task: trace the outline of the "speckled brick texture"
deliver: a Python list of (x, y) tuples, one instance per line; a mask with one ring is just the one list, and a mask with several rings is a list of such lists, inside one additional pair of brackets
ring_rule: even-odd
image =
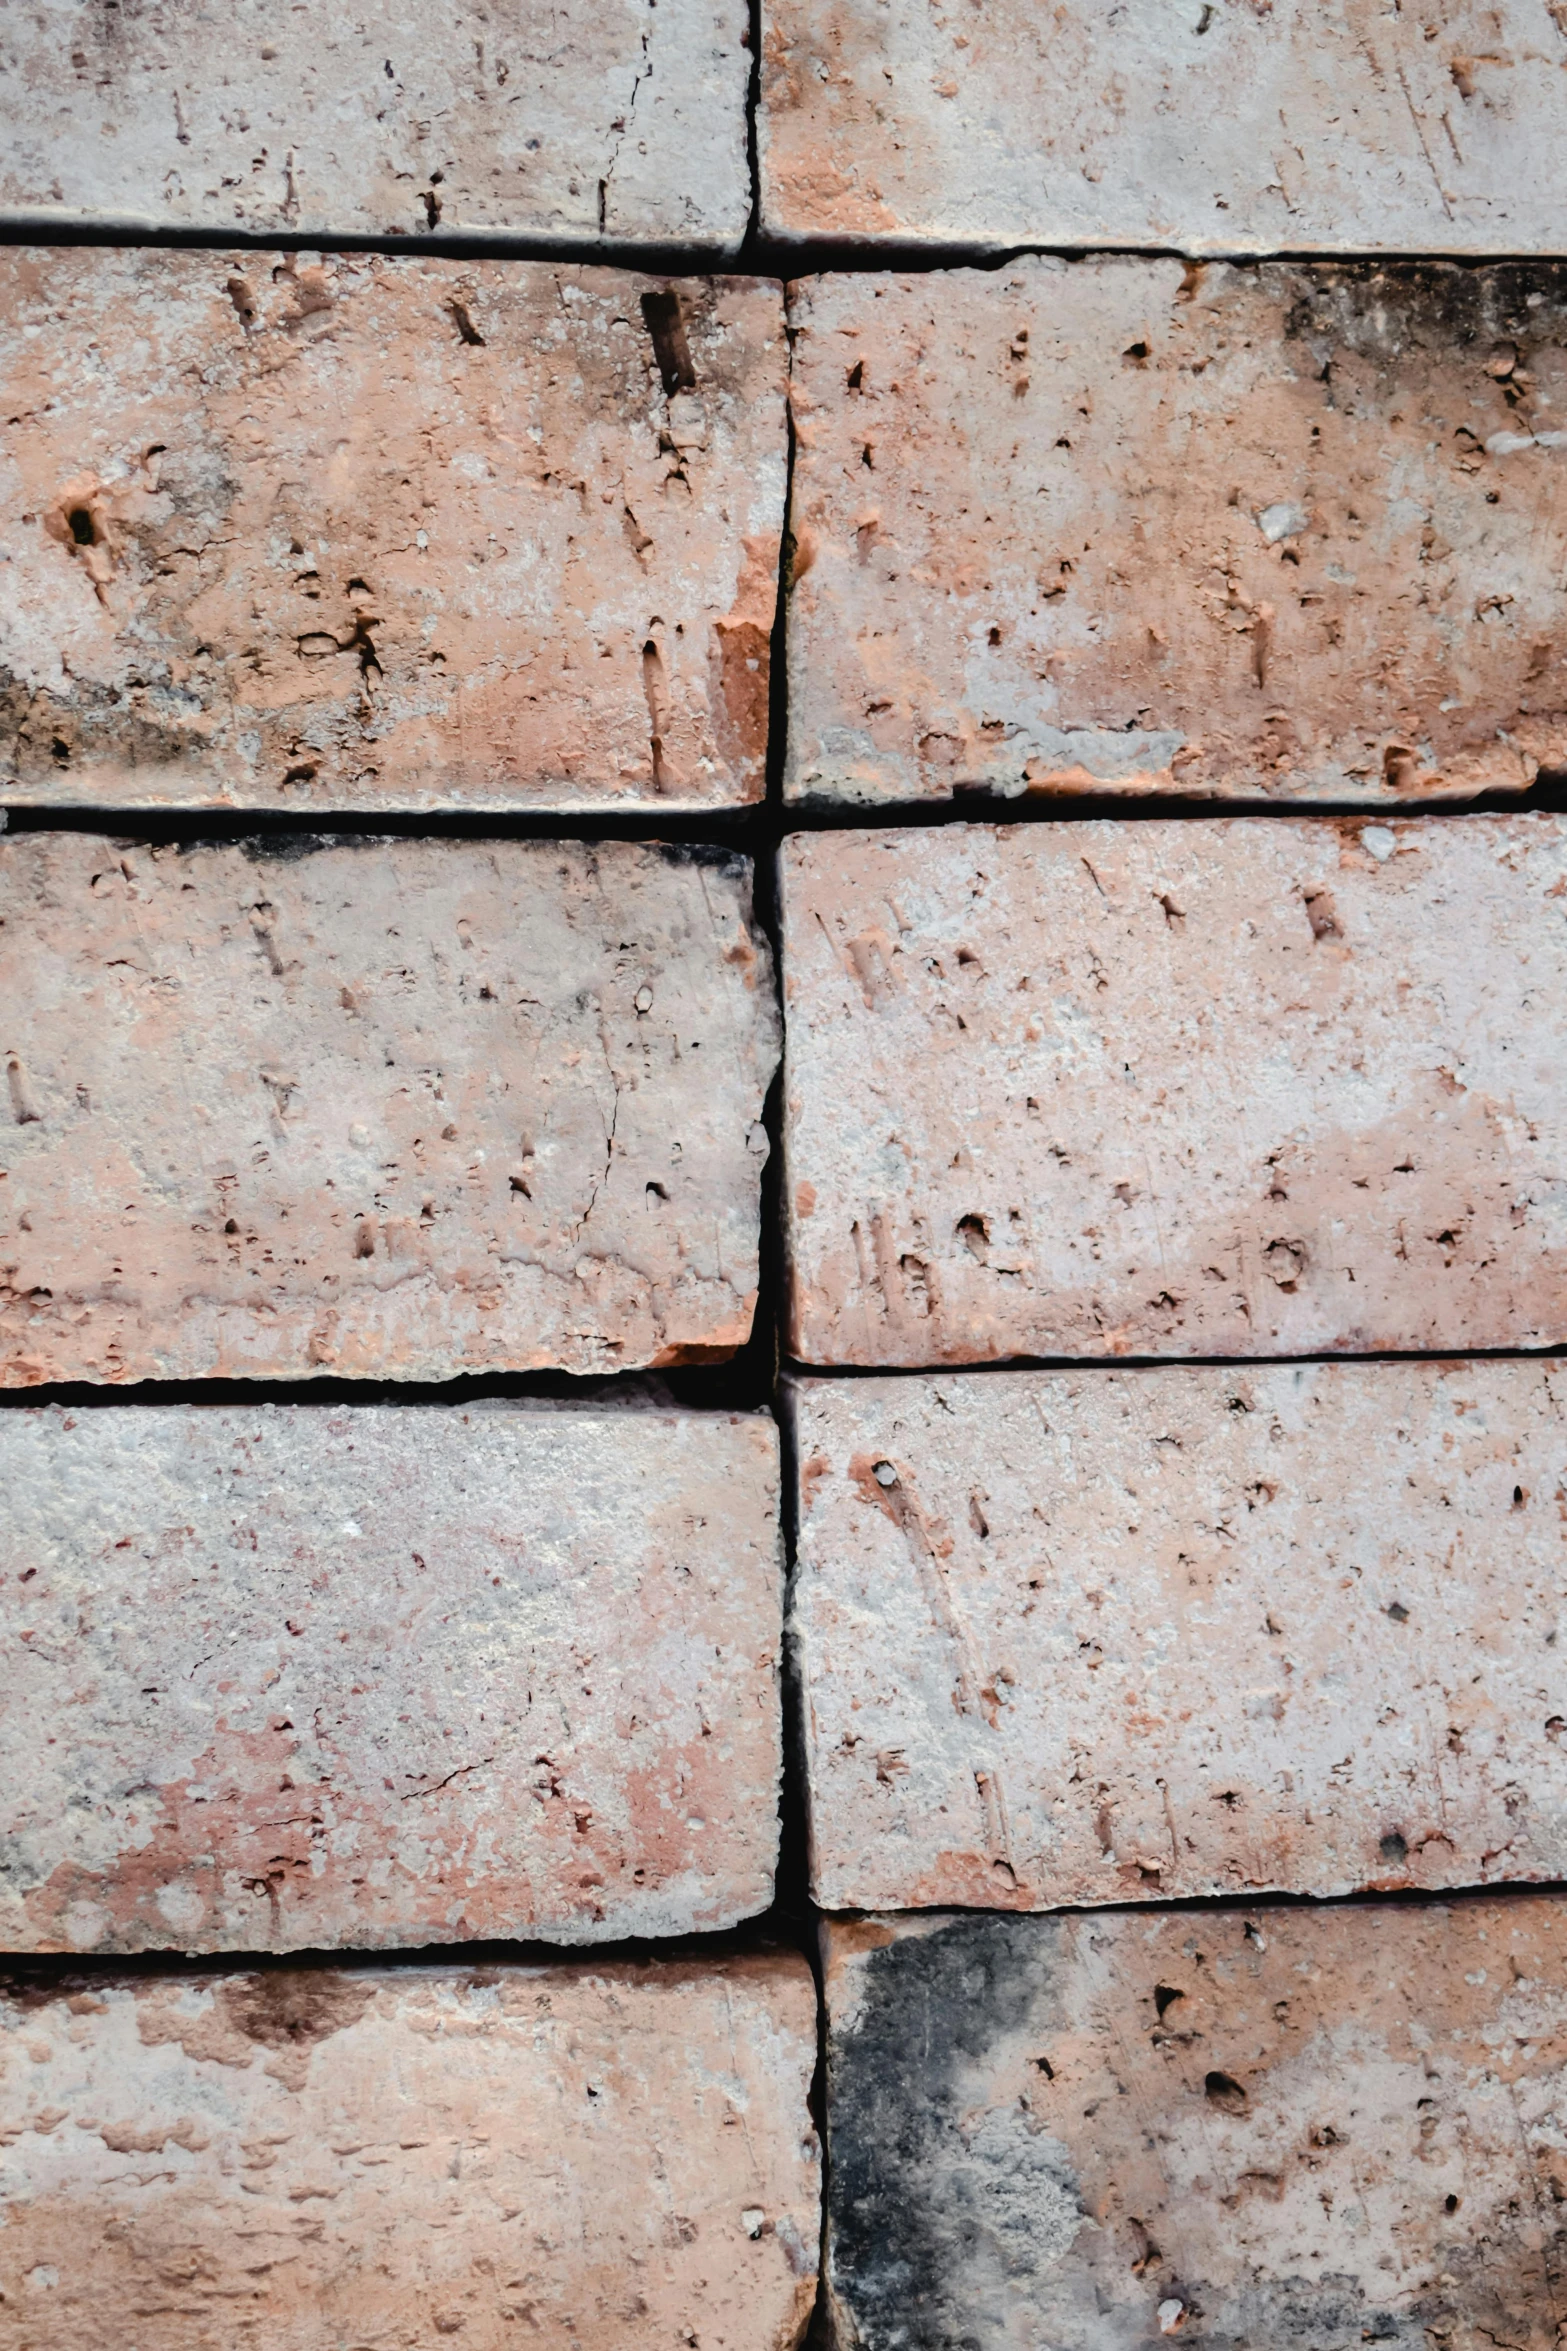
[(934, 245), (1171, 248), (1192, 254), (1294, 251), (1504, 254), (1562, 248), (1553, 179), (1567, 120), (1567, 13), (1529, 0), (1439, 0), (1419, 11), (1372, 0), (1140, 0), (1108, 9), (1078, 0), (1002, 0), (985, 10), (893, 0), (767, 0), (759, 142), (763, 219), (774, 234)]
[(814, 1897), (830, 1910), (961, 1904), (1004, 1909), (1279, 1892), (1316, 1895), (1567, 1877), (1567, 1722), (1556, 1641), (1567, 1603), (1564, 1383), (1555, 1364), (1513, 1360), (915, 1376), (795, 1384), (800, 1536), (793, 1614), (803, 1696)]
[(1567, 1341), (1567, 1134), (1560, 1081), (1559, 1008), (1567, 982), (1567, 822), (1534, 814), (1381, 823), (1263, 818), (821, 834), (785, 843), (783, 907), (789, 1036), (785, 1123), (792, 1346), (809, 1364), (916, 1365), (1016, 1356), (1239, 1355), (1549, 1346)]
[(749, 1335), (756, 1297), (763, 1102), (777, 1054), (769, 952), (751, 920), (748, 865), (728, 854), (629, 845), (443, 841), (145, 849), (77, 834), (32, 833), (0, 843), (0, 976), (6, 1092), (0, 1099), (0, 1382), (215, 1377), (434, 1379), (480, 1369), (602, 1371), (724, 1357)]
[(818, 2156), (806, 2098), (816, 2054), (813, 1984), (804, 1961), (790, 1955), (571, 1969), (512, 1965), (351, 1973), (309, 1970), (92, 1983), (14, 1994), (0, 2008), (7, 2127), (0, 2165), (8, 2222), (0, 2237), (0, 2345), (13, 2351), (95, 2351), (109, 2338), (159, 2350), (340, 2351), (346, 2345), (417, 2351), (445, 2338), (484, 2351), (536, 2337), (601, 2351), (790, 2351), (805, 2329), (817, 2262)]
[(283, 1950), (533, 1936), (580, 1942), (731, 1926), (772, 1900), (781, 1760), (777, 1682), (781, 1605), (776, 1429), (770, 1418), (483, 1404), (468, 1408), (156, 1407), (0, 1413), (1, 1787), (0, 1946), (13, 1951)]
[(0, 217), (49, 233), (73, 227), (348, 236), (443, 234), (566, 241), (679, 242), (722, 254), (738, 245), (750, 210), (745, 104), (750, 64), (746, 9), (726, 0), (665, 0), (590, 10), (521, 0), (499, 12), (481, 0), (456, 0), (435, 20), (412, 0), (367, 0), (348, 15), (313, 0), (283, 10), (259, 0), (31, 0), (8, 11), (0, 42)]
[(1428, 1906), (1012, 1919), (969, 1915), (828, 1925), (829, 2302), (841, 2351), (945, 2351), (958, 2342), (1033, 2351), (1130, 2351), (1174, 2336), (1207, 2346), (1299, 2351), (1382, 2342), (1402, 2351), (1556, 2350), (1566, 2282), (1560, 2212), (1567, 2185), (1567, 1907), (1558, 1899), (1520, 1897)]
[(1384, 802), (1520, 789), (1567, 763), (1559, 578), (1567, 518), (1567, 281), (1552, 263), (1493, 267), (1271, 264), (1258, 269), (1122, 259), (1067, 262), (1034, 256), (997, 271), (814, 277), (792, 289), (794, 465), (788, 788), (792, 797), (892, 802), (946, 797), (966, 789)]
[(0, 791), (19, 804), (337, 809), (696, 809), (754, 802), (763, 793), (772, 630), (786, 471), (785, 340), (780, 287), (741, 279), (657, 279), (577, 266), (378, 256), (18, 248), (0, 255), (0, 388), (10, 422), (0, 463), (4, 604), (0, 617)]

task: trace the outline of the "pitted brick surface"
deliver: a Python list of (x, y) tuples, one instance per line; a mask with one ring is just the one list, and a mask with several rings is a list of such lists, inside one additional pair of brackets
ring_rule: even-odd
[(818, 2159), (806, 2098), (816, 2055), (813, 1985), (805, 1963), (794, 1955), (673, 1964), (353, 1972), (295, 1970), (77, 1986), (0, 2003), (0, 2174), (8, 2220), (0, 2239), (0, 2344), (8, 2351), (89, 2351), (114, 2338), (162, 2350), (339, 2351), (344, 2344), (421, 2351), (443, 2339), (489, 2351), (537, 2336), (597, 2351), (788, 2351), (805, 2329), (817, 2264)]
[(932, 244), (1152, 247), (1199, 253), (1344, 252), (1512, 253), (1562, 250), (1553, 171), (1567, 121), (1567, 16), (1530, 0), (1440, 0), (1419, 11), (1373, 0), (1137, 0), (1111, 8), (1072, 0), (1005, 0), (982, 11), (894, 0), (768, 0), (759, 142), (764, 224), (776, 234)]
[(1408, 1907), (868, 1921), (826, 1927), (830, 2195), (828, 2287), (840, 2351), (946, 2351), (957, 2342), (1040, 2351), (1140, 2351), (1171, 2336), (1217, 2350), (1315, 2351), (1365, 2343), (1555, 2351), (1563, 2305), (1562, 2199), (1567, 2195), (1567, 1907), (1555, 1896)]
[(749, 868), (733, 856), (621, 844), (372, 842), (333, 846), (134, 849), (85, 835), (38, 833), (0, 842), (0, 1057), (0, 1379), (13, 1386), (53, 1380), (337, 1375), (431, 1379), (482, 1369), (614, 1370), (728, 1354), (748, 1336), (756, 1294), (762, 1106), (777, 1051), (768, 954), (750, 923)]
[(999, 271), (812, 278), (793, 289), (793, 583), (790, 605), (790, 795), (873, 802), (943, 797), (965, 788), (1382, 802), (1520, 788), (1567, 761), (1559, 577), (1567, 520), (1567, 284), (1558, 266), (1221, 265), (1030, 258)]
[(281, 10), (264, 0), (44, 0), (8, 11), (0, 42), (0, 215), (49, 232), (74, 225), (334, 236), (449, 234), (685, 243), (724, 253), (739, 244), (749, 213), (745, 104), (750, 63), (746, 11), (727, 0), (671, 0), (588, 11), (521, 0), (499, 12), (479, 0), (456, 0), (436, 18), (409, 0), (366, 0), (349, 15), (312, 0)]
[(771, 1421), (651, 1410), (474, 1408), (141, 1407), (0, 1414), (1, 1781), (6, 1789), (0, 1939), (8, 1950), (293, 1949), (534, 1936), (580, 1942), (730, 1925), (767, 1907), (772, 1893), (781, 1752), (776, 1681), (781, 1608), (776, 1433)]
[(793, 1603), (805, 1708), (814, 1894), (829, 1910), (961, 1904), (1022, 1909), (1284, 1890), (1311, 1895), (1567, 1876), (1567, 1723), (1555, 1642), (1567, 1599), (1562, 1469), (1567, 1397), (1554, 1364), (1494, 1362), (1157, 1369), (803, 1381), (793, 1389), (800, 1468), (800, 1561)]
[(1384, 824), (1259, 818), (813, 835), (785, 844), (784, 924), (789, 1036), (786, 1118), (793, 1349), (809, 1363), (916, 1365), (1021, 1355), (1243, 1355), (1543, 1346), (1567, 1340), (1567, 1147), (1557, 1030), (1567, 974), (1567, 824), (1552, 816), (1452, 817)]
[(736, 279), (667, 281), (566, 265), (88, 249), (0, 254), (0, 380), (10, 421), (0, 462), (0, 530), (8, 555), (0, 630), (0, 792), (19, 803), (337, 809), (709, 807), (759, 799), (767, 750), (768, 666), (785, 483), (784, 334), (779, 287)]

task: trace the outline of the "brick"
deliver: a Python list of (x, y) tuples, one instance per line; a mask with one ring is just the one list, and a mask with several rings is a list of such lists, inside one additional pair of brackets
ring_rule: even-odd
[(435, 21), (412, 0), (372, 0), (349, 16), (313, 4), (280, 11), (263, 0), (176, 6), (165, 0), (104, 12), (94, 0), (52, 0), (9, 11), (0, 41), (0, 218), (52, 235), (71, 227), (335, 237), (445, 235), (569, 242), (666, 241), (723, 253), (739, 245), (750, 211), (745, 112), (749, 67), (746, 12), (730, 0), (663, 0), (655, 15), (641, 9), (566, 18), (533, 0), (497, 13), (482, 0), (457, 0)]
[(1258, 255), (1282, 251), (1502, 254), (1560, 250), (1552, 172), (1567, 123), (1567, 22), (1525, 0), (1448, 0), (1423, 15), (1351, 1), (1271, 0), (1265, 7), (1228, 0), (1176, 9), (1154, 0), (1111, 9), (1002, 0), (979, 16), (931, 11), (905, 0), (769, 0), (759, 136), (763, 223), (775, 235), (919, 244), (1115, 246)]
[(1382, 802), (1520, 789), (1567, 761), (1555, 544), (1567, 529), (1567, 278), (1560, 266), (1186, 265), (1169, 259), (1064, 261), (1032, 257), (995, 272), (815, 278), (792, 290), (795, 573), (789, 608), (790, 796), (869, 802), (942, 798), (967, 788)]
[(1554, 1364), (1513, 1360), (942, 1375), (795, 1384), (801, 1534), (793, 1610), (804, 1705), (814, 1895), (829, 1910), (961, 1905), (1016, 1909), (1280, 1891), (1309, 1895), (1567, 1877), (1567, 1738), (1553, 1645), (1567, 1596), (1559, 1467), (1567, 1437), (1567, 1392)]
[(0, 464), (0, 518), (11, 558), (0, 654), (0, 790), (19, 804), (367, 809), (707, 808), (759, 799), (765, 777), (770, 643), (786, 473), (785, 340), (780, 288), (738, 278), (677, 281), (543, 263), (83, 249), (0, 252), (0, 387), (13, 420)]
[(11, 2351), (88, 2351), (109, 2337), (179, 2351), (226, 2345), (324, 2351), (355, 2345), (412, 2351), (447, 2336), (484, 2351), (536, 2335), (593, 2350), (789, 2351), (805, 2328), (817, 2264), (818, 2158), (806, 2098), (817, 2049), (812, 1980), (802, 1959), (784, 1955), (673, 1964), (333, 1972), (304, 1970), (83, 1984), (10, 1996), (0, 2008), (7, 2226), (0, 2240), (0, 2345)]
[(940, 2351), (957, 2342), (1128, 2351), (1176, 2334), (1201, 2344), (1297, 2351), (1375, 2341), (1414, 2351), (1436, 2344), (1555, 2351), (1562, 2298), (1563, 2103), (1567, 2087), (1567, 1912), (1559, 1898), (1524, 1897), (1440, 1906), (1047, 1917), (949, 1916), (828, 1925), (829, 2301), (844, 2351)]
[(781, 1761), (777, 1677), (781, 1614), (776, 1428), (764, 1417), (497, 1405), (450, 1408), (142, 1407), (0, 1413), (0, 1484), (9, 1499), (0, 1541), (0, 1765), (9, 1866), (0, 1888), (0, 1944), (11, 1951), (286, 1950), (528, 1936), (583, 1942), (733, 1925), (772, 1900)]
[(1432, 818), (1391, 824), (1262, 818), (817, 834), (787, 843), (784, 863), (791, 1345), (810, 1364), (915, 1365), (1017, 1356), (1258, 1355), (1543, 1346), (1567, 1341), (1567, 1241), (1558, 1206), (1567, 1160), (1555, 1009), (1567, 984), (1567, 822), (1530, 815)]
[(79, 834), (33, 833), (0, 844), (0, 984), (8, 1087), (0, 1115), (0, 1383), (224, 1376), (436, 1379), (474, 1370), (608, 1370), (724, 1357), (748, 1336), (756, 1297), (762, 1105), (777, 1050), (767, 948), (750, 921), (749, 867), (731, 854), (601, 843), (410, 841), (138, 849)]

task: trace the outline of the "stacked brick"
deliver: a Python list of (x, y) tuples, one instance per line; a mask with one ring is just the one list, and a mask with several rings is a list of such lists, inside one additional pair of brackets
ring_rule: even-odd
[(1557, 1009), (1567, 988), (1566, 299), (1549, 172), (1567, 126), (1567, 10), (1255, 0), (1094, 10), (672, 0), (613, 20), (379, 0), (360, 18), (69, 1), (0, 29), (0, 579), (0, 1492), (0, 2351), (579, 2344), (587, 2350), (1122, 2351), (1178, 2335), (1209, 2350), (1559, 2351), (1567, 2331), (1567, 1471), (1567, 1123)]

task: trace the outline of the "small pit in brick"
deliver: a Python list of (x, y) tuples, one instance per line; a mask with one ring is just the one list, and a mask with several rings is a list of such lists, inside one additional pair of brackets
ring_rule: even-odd
[(1238, 2114), (1247, 2111), (1249, 2101), (1244, 2087), (1233, 2078), (1221, 2071), (1214, 2070), (1205, 2074), (1204, 2093), (1207, 2100), (1227, 2112)]
[(67, 522), (74, 543), (81, 546), (93, 546), (99, 542), (98, 529), (91, 511), (86, 506), (78, 506), (68, 511)]
[(641, 298), (642, 315), (651, 339), (665, 395), (670, 396), (681, 390), (694, 388), (697, 380), (690, 354), (678, 295), (671, 289), (644, 293)]
[(1380, 1838), (1379, 1850), (1382, 1860), (1391, 1866), (1402, 1867), (1408, 1859), (1408, 1844), (1404, 1836), (1396, 1830), (1385, 1834)]

